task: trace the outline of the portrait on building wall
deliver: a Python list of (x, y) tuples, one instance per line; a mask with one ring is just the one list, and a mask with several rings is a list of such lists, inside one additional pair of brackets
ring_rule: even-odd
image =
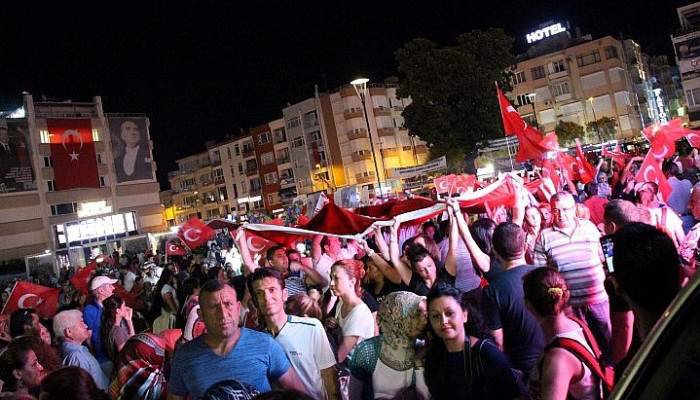
[(36, 184), (32, 167), (28, 125), (26, 119), (3, 119), (0, 119), (0, 193), (9, 193), (36, 190)]
[(109, 118), (109, 124), (116, 177), (118, 183), (142, 180), (153, 180), (152, 155), (149, 146), (149, 140), (147, 131), (146, 118)]

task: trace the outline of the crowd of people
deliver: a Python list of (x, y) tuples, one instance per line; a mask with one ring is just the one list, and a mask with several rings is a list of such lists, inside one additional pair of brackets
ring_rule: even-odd
[[(467, 215), (454, 197), (446, 200), (447, 211), (433, 220), (376, 228), (363, 239), (347, 240), (320, 234), (307, 242), (309, 252), (274, 245), (260, 254), (249, 251), (245, 228), (231, 233), (243, 264), (240, 271), (195, 257), (174, 257), (166, 261), (160, 254), (132, 257), (116, 254), (98, 268), (85, 295), (72, 288), (68, 276), (61, 278), (60, 311), (50, 320), (41, 320), (33, 309), (19, 309), (4, 320), (0, 361), (1, 397), (13, 399), (239, 399), (258, 398), (373, 399), (417, 398), (424, 399), (603, 399), (615, 383), (611, 373), (620, 374), (676, 294), (694, 272), (700, 224), (700, 185), (696, 160), (673, 160), (663, 167), (673, 191), (664, 203), (655, 183), (634, 181), (640, 160), (633, 158), (625, 166), (600, 160), (594, 180), (584, 185), (569, 180), (562, 190), (539, 201), (520, 186), (512, 209), (497, 208), (484, 215)], [(606, 260), (599, 239), (611, 234), (615, 254)], [(120, 285), (129, 296), (115, 295), (115, 285)]]

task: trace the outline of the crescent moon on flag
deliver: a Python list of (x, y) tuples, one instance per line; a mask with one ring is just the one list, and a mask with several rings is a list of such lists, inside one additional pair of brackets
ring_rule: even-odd
[(692, 145), (692, 141), (700, 140), (700, 135), (699, 135), (695, 133), (690, 133), (689, 135), (688, 133), (687, 139), (691, 144)]
[[(655, 172), (653, 167), (650, 165), (646, 167), (643, 173), (643, 177), (646, 183), (647, 182), (655, 182), (656, 180)], [(649, 172), (652, 172), (654, 176), (653, 175), (653, 179), (650, 179), (648, 176)]]
[(652, 154), (655, 158), (659, 159), (663, 158), (667, 155), (669, 150), (667, 146), (665, 145), (663, 145), (662, 151), (656, 152), (652, 152)]
[(249, 236), (247, 239), (247, 244), (249, 249), (254, 252), (259, 252), (263, 250), (265, 246), (264, 243), (260, 246), (259, 247), (254, 245), (253, 242), (254, 236)]
[(173, 245), (175, 244), (170, 244), (172, 245), (169, 245), (169, 251), (172, 252), (176, 252), (178, 250), (177, 246)]
[(83, 143), (82, 137), (78, 131), (74, 129), (69, 129), (65, 131), (64, 131), (62, 135), (62, 142), (61, 140), (62, 145), (67, 152), (66, 144), (65, 143), (68, 138), (72, 136), (76, 137), (78, 140), (80, 144), (79, 150), (82, 149)]
[[(21, 309), (30, 308), (35, 307), (41, 304), (43, 301), (39, 296), (29, 293), (31, 294), (25, 294), (20, 297), (18, 301), (18, 307)], [(38, 299), (35, 304), (28, 306), (25, 305), (25, 303), (30, 297), (35, 297)]]
[[(199, 241), (200, 237), (200, 230), (195, 228), (190, 228), (186, 230), (185, 230), (183, 234), (184, 238), (189, 242)], [(192, 234), (193, 230), (197, 234), (193, 235)]]

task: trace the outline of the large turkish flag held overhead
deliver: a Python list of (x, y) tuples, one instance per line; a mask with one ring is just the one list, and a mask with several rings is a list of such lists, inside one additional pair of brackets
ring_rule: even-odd
[(54, 167), (55, 190), (64, 190), (76, 188), (99, 188), (99, 182), (95, 149), (92, 137), (92, 128), (90, 119), (47, 119), (47, 127), (50, 135), (51, 151)]

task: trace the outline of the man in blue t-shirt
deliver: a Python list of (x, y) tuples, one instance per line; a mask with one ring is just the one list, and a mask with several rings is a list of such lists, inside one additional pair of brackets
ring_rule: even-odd
[(283, 388), (305, 393), (305, 389), (280, 346), (270, 335), (239, 327), (240, 306), (233, 288), (216, 280), (210, 280), (201, 287), (199, 300), (201, 317), (206, 325), (207, 333), (185, 344), (175, 352), (168, 387), (168, 400), (184, 399), (187, 395), (194, 400), (200, 398), (209, 387), (223, 380), (236, 379), (251, 385), (260, 392), (271, 391), (271, 380)]
[(83, 319), (85, 323), (91, 331), (91, 336), (90, 341), (93, 353), (107, 377), (111, 376), (113, 367), (112, 363), (108, 357), (106, 350), (102, 342), (101, 329), (103, 305), (103, 301), (112, 296), (114, 289), (114, 284), (118, 281), (105, 276), (95, 276), (90, 283), (90, 289), (93, 295), (93, 301), (85, 305), (83, 312)]
[(525, 234), (521, 227), (513, 223), (502, 223), (497, 226), (493, 235), (493, 249), (504, 270), (493, 278), (483, 292), (482, 297), (482, 306), (487, 325), (499, 348), (508, 355), (514, 367), (524, 372), (525, 376), (529, 375), (530, 370), (534, 367), (545, 345), (543, 333), (535, 317), (527, 308), (524, 301), (523, 284), (523, 276), (536, 268), (525, 263)]

